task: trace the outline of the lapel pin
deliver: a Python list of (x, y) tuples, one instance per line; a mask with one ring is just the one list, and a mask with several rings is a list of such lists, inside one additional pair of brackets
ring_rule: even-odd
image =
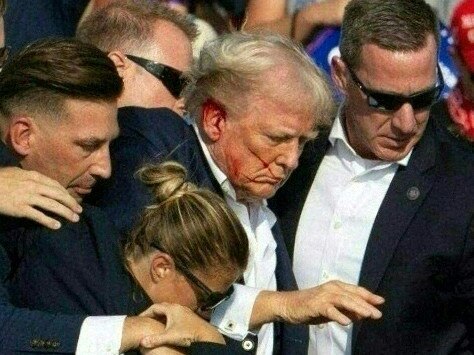
[(407, 198), (412, 201), (413, 201), (419, 198), (420, 194), (420, 190), (415, 186), (411, 187), (407, 190)]

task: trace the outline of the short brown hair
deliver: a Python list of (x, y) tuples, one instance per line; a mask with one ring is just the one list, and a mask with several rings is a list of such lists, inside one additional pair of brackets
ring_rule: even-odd
[(29, 113), (39, 113), (54, 117), (62, 118), (64, 113), (63, 106), (66, 99), (74, 99), (96, 101), (112, 101), (117, 99), (122, 92), (123, 84), (112, 61), (101, 51), (94, 46), (72, 39), (47, 39), (31, 44), (15, 56), (4, 66), (0, 75), (0, 112), (4, 120), (13, 115)]
[(439, 24), (436, 14), (424, 0), (351, 0), (346, 7), (342, 24), (340, 43), (340, 50), (342, 58), (351, 68), (355, 69), (359, 67), (362, 46), (366, 44), (374, 44), (384, 49), (392, 51), (416, 51), (426, 45), (428, 37), (432, 34), (439, 47)]
[(150, 250), (152, 244), (157, 244), (178, 263), (192, 270), (199, 270), (205, 273), (212, 272), (217, 265), (224, 270), (233, 270), (237, 268), (242, 272), (246, 267), (248, 259), (248, 240), (245, 232), (237, 217), (221, 197), (206, 189), (199, 188), (186, 180), (186, 171), (183, 166), (175, 162), (166, 162), (159, 165), (150, 165), (139, 170), (138, 174), (142, 181), (152, 190), (155, 200), (142, 214), (140, 221), (130, 234), (125, 244), (124, 253), (126, 258), (139, 258)]
[(115, 1), (108, 5), (90, 14), (79, 26), (76, 33), (76, 37), (85, 42), (94, 44), (104, 51), (109, 52), (115, 50), (130, 51), (153, 45), (150, 40), (153, 33), (153, 26), (156, 21), (167, 21), (172, 23), (187, 35), (191, 43), (197, 35), (197, 31), (195, 26), (191, 20), (157, 1), (141, 0), (123, 0), (121, 1)]

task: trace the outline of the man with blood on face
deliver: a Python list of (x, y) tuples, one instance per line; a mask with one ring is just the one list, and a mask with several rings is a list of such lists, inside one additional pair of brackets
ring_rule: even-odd
[[(235, 52), (226, 53), (227, 48), (222, 48), (221, 58), (213, 64), (210, 59), (202, 58), (200, 63), (201, 77), (194, 78), (196, 84), (186, 96), (190, 113), (195, 119), (196, 127), (214, 162), (230, 181), (239, 201), (261, 201), (272, 196), (298, 165), (298, 158), (306, 142), (316, 137), (319, 129), (330, 124), (330, 116), (332, 112), (332, 100), (330, 91), (322, 74), (310, 63), (304, 57), (295, 59), (283, 50), (280, 54), (277, 49), (267, 49), (268, 52), (276, 51), (274, 60), (266, 59), (253, 65), (236, 55), (234, 59), (229, 59)], [(206, 78), (216, 72), (223, 72), (230, 67), (238, 73), (244, 73), (240, 79), (233, 83), (224, 74), (216, 79), (217, 84)], [(292, 64), (298, 60), (303, 63), (300, 68)], [(235, 92), (241, 93), (238, 97)]]
[(345, 9), (340, 42), (341, 55), (332, 59), (332, 78), (344, 97), (332, 128), (307, 145), (300, 159), (300, 165), (269, 204), (281, 219), (287, 244), (292, 256), (294, 272), (300, 288), (314, 286), (333, 278), (360, 285), (386, 298), (381, 322), (362, 322), (344, 328), (334, 323), (323, 328), (311, 327), (308, 354), (397, 354), (401, 353), (432, 354), (460, 353), (474, 350), (474, 299), (472, 289), (474, 277), (474, 212), (473, 155), (453, 139), (441, 134), (430, 115), (430, 110), (439, 98), (444, 84), (443, 75), (437, 61), (439, 41), (438, 19), (432, 9), (422, 0), (351, 0)]

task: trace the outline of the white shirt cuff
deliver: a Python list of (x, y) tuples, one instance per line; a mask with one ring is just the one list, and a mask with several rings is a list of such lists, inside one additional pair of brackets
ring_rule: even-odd
[(234, 291), (231, 297), (216, 308), (211, 317), (211, 323), (219, 328), (220, 332), (229, 337), (240, 341), (244, 339), (249, 331), (249, 325), (252, 311), (256, 298), (261, 290), (256, 288), (238, 284), (234, 284)]
[(92, 317), (87, 317), (82, 324), (76, 350), (76, 355), (90, 355), (97, 354), (118, 355), (120, 350), (124, 321), (127, 316), (94, 316)]

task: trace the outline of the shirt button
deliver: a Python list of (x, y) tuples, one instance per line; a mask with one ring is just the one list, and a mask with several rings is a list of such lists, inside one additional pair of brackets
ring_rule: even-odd
[(233, 331), (235, 326), (233, 321), (228, 321), (225, 326), (225, 329), (228, 331)]
[(324, 329), (325, 328), (325, 324), (319, 324), (316, 326), (320, 329)]
[(329, 275), (327, 271), (323, 271), (322, 276), (323, 281), (325, 281), (329, 279)]
[(247, 339), (242, 342), (242, 346), (245, 351), (250, 351), (254, 349), (255, 345), (253, 341)]
[(338, 229), (342, 227), (342, 223), (339, 221), (338, 221), (334, 223), (334, 229)]

